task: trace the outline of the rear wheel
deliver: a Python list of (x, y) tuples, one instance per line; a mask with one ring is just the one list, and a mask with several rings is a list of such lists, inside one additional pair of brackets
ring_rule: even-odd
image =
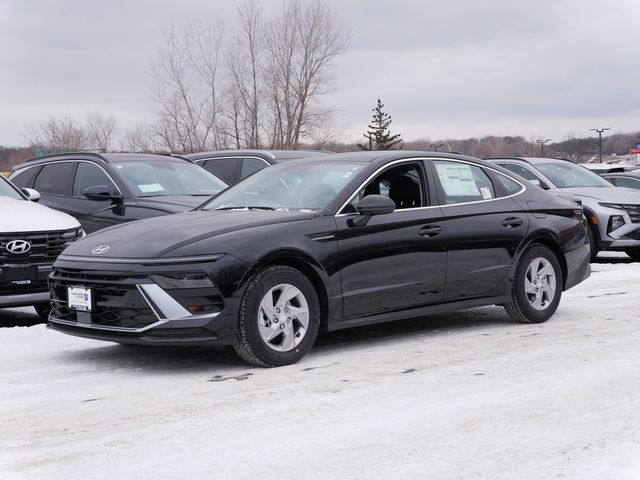
[(636, 262), (640, 262), (640, 248), (636, 247), (634, 248), (629, 248), (625, 249), (625, 253)]
[(34, 308), (41, 320), (46, 321), (47, 321), (51, 310), (51, 305), (49, 304), (41, 304), (39, 305), (35, 305)]
[(551, 250), (541, 245), (536, 245), (527, 249), (521, 257), (516, 270), (516, 274), (513, 285), (512, 295), (513, 301), (505, 306), (506, 311), (514, 320), (524, 323), (542, 323), (551, 317), (557, 309), (561, 295), (563, 282), (561, 269), (558, 260)]
[(257, 366), (273, 367), (296, 363), (309, 352), (318, 334), (320, 322), (320, 310), (317, 294), (311, 282), (299, 271), (287, 266), (272, 266), (259, 273), (249, 284), (241, 303), (238, 334), (238, 344), (235, 348), (237, 353), (246, 361)]

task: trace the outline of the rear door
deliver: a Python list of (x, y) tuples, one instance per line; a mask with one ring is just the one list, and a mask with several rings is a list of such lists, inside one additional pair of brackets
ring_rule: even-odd
[(35, 177), (33, 186), (41, 195), (40, 203), (60, 211), (66, 212), (66, 200), (70, 194), (76, 163), (73, 161), (65, 161), (63, 162), (54, 162), (44, 165)]
[(438, 197), (447, 234), (448, 255), (447, 262), (447, 277), (444, 298), (446, 302), (493, 295), (508, 273), (519, 245), (524, 239), (528, 230), (529, 217), (510, 197), (524, 190), (523, 185), (500, 173), (469, 162), (448, 159), (429, 161), (434, 176), (437, 181)]

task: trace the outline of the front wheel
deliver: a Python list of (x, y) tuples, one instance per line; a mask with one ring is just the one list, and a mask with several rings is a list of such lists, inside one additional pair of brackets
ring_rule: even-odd
[(513, 301), (505, 306), (506, 311), (514, 320), (524, 323), (540, 323), (546, 321), (555, 313), (560, 300), (563, 282), (561, 269), (557, 258), (551, 250), (541, 245), (536, 245), (527, 249), (521, 257), (517, 267), (512, 292)]
[(318, 297), (312, 284), (307, 277), (297, 270), (287, 266), (271, 266), (256, 275), (249, 284), (241, 302), (238, 333), (238, 343), (235, 347), (236, 352), (246, 361), (257, 366), (272, 367), (295, 363), (304, 357), (309, 351), (314, 343), (318, 333), (320, 324), (320, 311)]
[(598, 228), (590, 223), (588, 221), (586, 225), (585, 225), (590, 246), (590, 263), (593, 263), (596, 259), (599, 252), (599, 249), (594, 228)]
[(625, 253), (632, 259), (636, 262), (640, 262), (640, 250), (639, 246), (634, 248), (629, 248), (625, 249)]

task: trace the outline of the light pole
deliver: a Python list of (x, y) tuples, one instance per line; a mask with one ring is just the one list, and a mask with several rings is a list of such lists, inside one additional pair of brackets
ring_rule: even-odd
[(602, 163), (602, 133), (607, 130), (610, 130), (610, 128), (604, 128), (600, 129), (594, 128), (595, 129), (590, 129), (590, 131), (595, 131), (597, 132), (599, 136), (598, 151), (599, 163)]
[(551, 141), (552, 140), (548, 138), (543, 140), (541, 139), (537, 139), (536, 141), (539, 145), (540, 143), (540, 156), (543, 157), (544, 157), (544, 144)]
[(438, 148), (442, 147), (446, 144), (445, 143), (441, 143), (439, 144), (432, 144), (430, 145), (437, 153), (438, 149)]

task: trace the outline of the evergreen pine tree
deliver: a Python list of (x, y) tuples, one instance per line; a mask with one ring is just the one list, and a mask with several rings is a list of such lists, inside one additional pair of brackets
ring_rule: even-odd
[(372, 111), (374, 112), (372, 120), (368, 127), (367, 133), (362, 135), (367, 139), (367, 143), (356, 145), (362, 150), (381, 150), (402, 149), (403, 140), (401, 138), (401, 134), (397, 134), (391, 135), (389, 128), (391, 121), (391, 116), (383, 111), (384, 104), (382, 104), (380, 98), (378, 98), (376, 107)]

